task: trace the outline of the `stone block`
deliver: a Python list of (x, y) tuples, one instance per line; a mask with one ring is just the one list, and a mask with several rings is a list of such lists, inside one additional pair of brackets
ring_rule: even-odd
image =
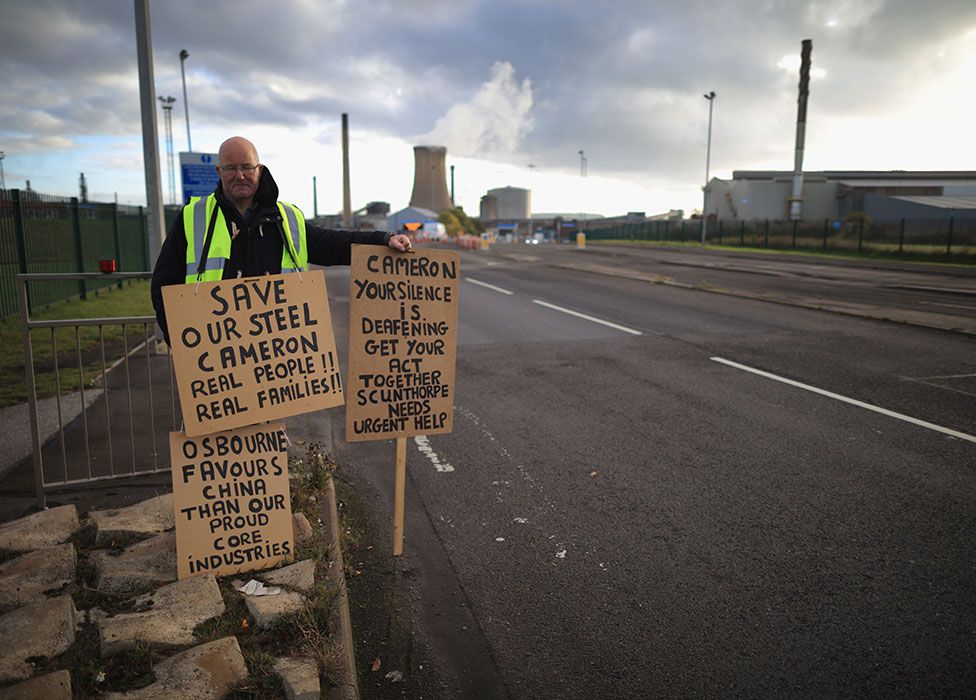
[(319, 700), (321, 691), (319, 675), (317, 663), (311, 658), (281, 658), (275, 663), (274, 670), (282, 680), (287, 700)]
[(123, 594), (132, 594), (151, 590), (157, 585), (177, 581), (176, 539), (175, 532), (166, 532), (131, 546), (118, 555), (105, 551), (95, 552), (90, 556), (97, 569), (97, 589), (102, 593)]
[(0, 681), (22, 680), (31, 677), (34, 668), (25, 660), (36, 656), (53, 657), (62, 653), (75, 641), (76, 613), (71, 596), (62, 596), (23, 606), (0, 617), (0, 629), (3, 633), (4, 651), (0, 656)]
[(151, 534), (156, 534), (175, 528), (175, 518), (172, 492), (140, 502), (124, 508), (89, 512), (87, 519), (97, 527), (96, 544), (101, 545), (110, 543), (114, 537)]
[(268, 585), (280, 586), (307, 594), (311, 592), (314, 586), (315, 578), (315, 561), (310, 559), (298, 562), (270, 572), (259, 574), (259, 578), (263, 579)]
[(277, 595), (259, 596), (245, 596), (245, 603), (249, 613), (254, 619), (256, 625), (263, 630), (270, 627), (274, 620), (283, 615), (299, 611), (303, 608), (306, 602), (306, 598), (298, 592), (284, 591)]
[(0, 690), (0, 700), (72, 700), (72, 688), (70, 672), (66, 670), (62, 670), (33, 678)]
[(311, 540), (313, 534), (313, 530), (306, 516), (302, 513), (293, 513), (293, 542), (296, 547), (300, 544)]
[(214, 577), (208, 576), (193, 577), (162, 587), (151, 594), (140, 597), (135, 602), (136, 612), (120, 614), (98, 621), (101, 656), (106, 657), (126, 649), (134, 648), (137, 642), (144, 642), (177, 645), (186, 645), (194, 642), (193, 629), (202, 622), (223, 613), (225, 608), (221, 594)]
[(248, 676), (248, 670), (236, 637), (226, 637), (186, 650), (155, 665), (154, 672), (157, 680), (149, 686), (125, 693), (109, 693), (104, 696), (109, 700), (156, 700), (160, 698), (178, 698), (182, 700), (219, 700), (227, 695), (228, 691)]
[(44, 591), (57, 590), (76, 579), (76, 552), (73, 544), (66, 543), (32, 551), (0, 565), (0, 605), (9, 606), (13, 605), (18, 606), (45, 599)]
[(43, 510), (7, 523), (0, 524), (0, 549), (19, 551), (30, 551), (59, 544), (65, 541), (80, 528), (77, 510), (73, 504)]

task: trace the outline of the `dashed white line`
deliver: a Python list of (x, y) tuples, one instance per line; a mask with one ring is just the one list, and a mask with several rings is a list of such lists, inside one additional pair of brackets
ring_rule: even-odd
[(449, 463), (441, 462), (440, 458), (430, 445), (429, 438), (424, 435), (418, 435), (414, 437), (414, 441), (420, 452), (426, 455), (433, 465), (436, 471), (442, 473), (454, 471), (454, 467)]
[(498, 292), (507, 295), (514, 295), (514, 292), (496, 286), (470, 277), (465, 277), (464, 279), (473, 284)]
[(722, 364), (774, 380), (830, 398), (894, 418), (957, 438), (976, 443), (976, 436), (971, 435), (937, 425), (854, 399), (761, 370), (718, 357), (710, 357), (711, 360)]
[(620, 325), (559, 306), (540, 300), (534, 298), (533, 303), (583, 319), (634, 335), (642, 335), (642, 332), (637, 330)]

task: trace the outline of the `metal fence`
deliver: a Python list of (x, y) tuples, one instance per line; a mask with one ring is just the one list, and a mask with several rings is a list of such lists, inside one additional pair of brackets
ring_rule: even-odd
[[(149, 272), (130, 273), (24, 274), (16, 276), (23, 334), (25, 369), (37, 505), (43, 508), (48, 490), (111, 479), (169, 471), (168, 431), (178, 429), (179, 411), (170, 352), (156, 354), (153, 336), (154, 316), (82, 319), (32, 320), (27, 301), (31, 286), (39, 285), (69, 288), (82, 282), (90, 288), (101, 281), (110, 284), (151, 277)], [(41, 369), (53, 373), (55, 396), (40, 402), (37, 397), (38, 362), (34, 348), (41, 343), (50, 343), (51, 359), (43, 361)], [(78, 387), (76, 391), (62, 391), (68, 383), (68, 374), (74, 375), (70, 384)]]
[[(959, 262), (976, 261), (976, 220), (958, 221), (950, 218), (942, 220), (908, 220), (861, 222), (836, 224), (828, 220), (822, 222), (756, 221), (708, 221), (707, 243), (719, 245), (827, 252), (838, 252), (926, 257), (943, 257)], [(639, 240), (669, 242), (696, 242), (701, 240), (701, 221), (651, 221), (586, 230), (587, 240)]]
[[(78, 199), (44, 195), (28, 190), (0, 190), (0, 319), (18, 312), (17, 274), (34, 273), (75, 273), (98, 272), (100, 260), (114, 260), (118, 271), (144, 271), (150, 269), (147, 233), (147, 217), (143, 207), (120, 205), (113, 203), (81, 203)], [(53, 280), (31, 286), (27, 307), (32, 311), (56, 301), (76, 296), (84, 298), (90, 292), (119, 282), (96, 276)]]

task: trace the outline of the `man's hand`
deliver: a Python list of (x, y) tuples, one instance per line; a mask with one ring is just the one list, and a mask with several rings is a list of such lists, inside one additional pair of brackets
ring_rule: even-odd
[(388, 240), (387, 245), (396, 250), (403, 252), (411, 250), (412, 246), (410, 239), (406, 234), (395, 234)]

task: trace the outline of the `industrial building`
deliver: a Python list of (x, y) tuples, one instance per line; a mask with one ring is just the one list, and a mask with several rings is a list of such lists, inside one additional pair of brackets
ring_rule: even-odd
[(480, 199), (480, 219), (492, 221), (498, 220), (507, 221), (524, 221), (532, 218), (531, 209), (531, 190), (515, 187), (507, 186), (490, 190)]
[[(877, 221), (903, 218), (976, 220), (976, 171), (819, 171), (802, 173), (801, 214), (804, 221), (842, 220), (853, 211), (864, 212)], [(705, 211), (709, 218), (723, 221), (788, 220), (794, 172), (790, 171), (762, 171), (736, 170), (731, 180), (711, 179), (705, 191)]]

